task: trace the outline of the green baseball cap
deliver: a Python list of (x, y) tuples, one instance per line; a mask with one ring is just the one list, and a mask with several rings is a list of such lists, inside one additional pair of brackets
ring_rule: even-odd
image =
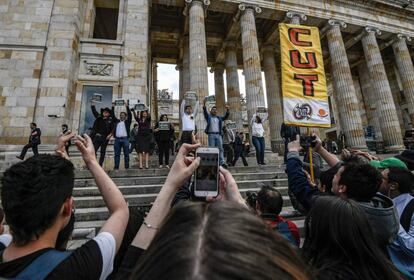
[(390, 167), (407, 168), (406, 164), (402, 161), (394, 157), (392, 157), (379, 161), (376, 160), (370, 161), (370, 165), (376, 168), (381, 169), (386, 169)]

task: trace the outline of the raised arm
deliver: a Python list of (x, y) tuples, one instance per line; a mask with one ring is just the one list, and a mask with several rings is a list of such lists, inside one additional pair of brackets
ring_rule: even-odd
[(114, 238), (116, 242), (116, 250), (117, 252), (122, 242), (125, 230), (128, 222), (129, 212), (127, 204), (122, 194), (115, 184), (112, 180), (97, 162), (93, 145), (91, 138), (85, 134), (83, 139), (83, 137), (78, 136), (75, 142), (78, 149), (82, 154), (83, 159), (95, 180), (97, 186), (109, 211), (110, 216), (102, 227), (100, 231), (110, 233)]
[(268, 113), (266, 113), (263, 118), (262, 121), (262, 123), (266, 123), (264, 122), (268, 121), (269, 117)]
[(95, 118), (98, 118), (100, 115), (96, 109), (96, 107), (92, 102), (91, 109), (93, 114)]
[(332, 154), (329, 152), (323, 147), (321, 139), (314, 133), (311, 135), (315, 137), (315, 138), (314, 142), (316, 143), (314, 149), (327, 163), (330, 167), (332, 167), (338, 164), (341, 161), (335, 156), (337, 155)]
[(139, 123), (139, 117), (136, 111), (134, 110), (132, 110), (132, 112), (136, 121)]
[(180, 106), (181, 117), (183, 117), (185, 113), (185, 107), (186, 101), (187, 100), (183, 99)]
[(206, 107), (205, 102), (203, 105), (203, 112), (205, 120), (208, 121), (209, 117), (209, 114)]
[(193, 116), (196, 117), (197, 113), (198, 115), (199, 107), (199, 103), (198, 99), (195, 103), (194, 109), (193, 112)]
[(250, 125), (253, 126), (253, 124), (256, 118), (257, 114), (256, 113), (254, 114), (253, 115), (250, 121)]
[(200, 158), (195, 158), (197, 159), (187, 157), (187, 154), (200, 146), (201, 145), (195, 145), (183, 144), (181, 147), (173, 164), (166, 180), (143, 224), (140, 228), (131, 245), (142, 249), (146, 250), (151, 243), (159, 228), (162, 224), (165, 218), (170, 211), (171, 203), (178, 189), (189, 179), (200, 163)]

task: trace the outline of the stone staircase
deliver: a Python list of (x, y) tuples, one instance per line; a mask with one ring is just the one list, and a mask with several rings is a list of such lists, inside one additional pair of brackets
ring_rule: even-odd
[[(75, 248), (84, 243), (87, 239), (92, 237), (98, 232), (108, 215), (108, 211), (91, 176), (87, 170), (76, 171), (76, 177), (74, 193), (76, 212), (75, 211), (76, 218), (74, 239), (70, 243), (70, 248)], [(124, 195), (130, 206), (149, 206), (154, 201), (166, 178), (168, 170), (164, 169), (132, 169), (128, 170), (110, 171), (109, 174)], [(303, 229), (303, 217), (297, 214), (291, 206), (291, 203), (287, 194), (287, 177), (284, 171), (284, 166), (277, 164), (272, 165), (243, 167), (239, 166), (230, 168), (242, 194), (244, 197), (248, 190), (257, 191), (260, 189), (259, 183), (269, 184), (275, 187), (282, 193), (284, 201), (284, 206), (282, 215), (290, 219), (294, 220), (299, 228)]]
[[(73, 239), (69, 244), (69, 248), (74, 249), (96, 235), (109, 215), (108, 211), (90, 173), (85, 167), (78, 151), (73, 147), (71, 151), (71, 159), (76, 168), (75, 176), (74, 197), (76, 210), (75, 214), (76, 220)], [(113, 146), (108, 146), (107, 155), (104, 168), (118, 186), (128, 202), (130, 207), (141, 207), (148, 210), (160, 190), (168, 174), (168, 169), (158, 169), (158, 156), (150, 156), (150, 169), (138, 169), (136, 154), (131, 154), (131, 169), (123, 170), (121, 159), (121, 170), (113, 172)], [(266, 166), (257, 166), (253, 153), (246, 158), (250, 166), (244, 167), (240, 158), (237, 166), (229, 169), (233, 175), (243, 196), (250, 190), (257, 191), (261, 188), (258, 183), (269, 184), (277, 188), (283, 195), (284, 203), (282, 215), (294, 221), (302, 232), (304, 220), (292, 207), (287, 193), (288, 187), (287, 177), (282, 164), (282, 158), (272, 152), (266, 152), (265, 157)], [(0, 175), (7, 168), (20, 160), (15, 158), (23, 146), (11, 145), (2, 145), (0, 149)], [(38, 153), (53, 153), (55, 145), (41, 145)], [(171, 165), (175, 157), (170, 157)], [(27, 156), (31, 156), (30, 151)]]

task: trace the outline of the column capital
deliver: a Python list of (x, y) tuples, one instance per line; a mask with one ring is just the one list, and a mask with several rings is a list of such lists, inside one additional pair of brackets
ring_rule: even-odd
[(363, 34), (366, 35), (373, 33), (376, 36), (378, 36), (382, 34), (382, 33), (378, 28), (370, 26), (366, 26), (364, 29)]
[(246, 10), (251, 10), (257, 13), (258, 14), (262, 12), (262, 10), (259, 6), (255, 5), (253, 5), (241, 3), (240, 5), (239, 3), (238, 9), (243, 12), (248, 11)]
[(341, 28), (345, 29), (347, 26), (347, 24), (343, 21), (333, 19), (329, 19), (331, 20), (328, 20), (328, 26), (332, 27), (339, 26)]
[(298, 12), (292, 11), (288, 11), (286, 14), (286, 19), (289, 20), (293, 19), (294, 18), (299, 18), (299, 20), (305, 21), (307, 20), (307, 16), (305, 14)]
[(175, 68), (176, 71), (181, 71), (183, 68), (182, 62), (181, 62), (177, 63), (177, 64)]
[(210, 4), (210, 0), (186, 0), (184, 1), (188, 4), (192, 4), (197, 3), (204, 4), (205, 6), (209, 6)]
[(411, 42), (412, 40), (412, 38), (407, 35), (406, 35), (399, 33), (394, 36), (396, 40), (404, 40), (408, 42)]

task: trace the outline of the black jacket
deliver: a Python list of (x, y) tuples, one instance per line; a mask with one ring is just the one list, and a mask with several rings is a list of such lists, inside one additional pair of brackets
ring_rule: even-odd
[[(170, 126), (170, 130), (160, 130), (157, 132), (155, 132), (155, 138), (157, 142), (166, 142), (173, 141), (174, 135), (174, 128), (171, 123)], [(159, 126), (159, 122), (157, 122), (154, 128), (157, 129)]]
[(91, 106), (93, 114), (96, 118), (93, 125), (91, 136), (92, 137), (96, 136), (98, 134), (106, 138), (109, 134), (111, 134), (113, 130), (114, 124), (112, 117), (107, 117), (109, 118), (104, 119), (102, 115), (97, 112), (95, 106), (93, 105)]
[(31, 134), (29, 138), (29, 143), (36, 144), (38, 145), (41, 144), (41, 130), (38, 128), (36, 128), (31, 131)]
[[(132, 119), (132, 114), (130, 109), (127, 105), (126, 110), (127, 108), (127, 118), (125, 121), (125, 125), (127, 133), (127, 136), (129, 139), (130, 135)], [(114, 107), (112, 107), (111, 112), (111, 116), (114, 121), (113, 132), (111, 133), (115, 136), (113, 137), (117, 137), (116, 132), (117, 126), (120, 121), (120, 119), (116, 118), (114, 110)]]

